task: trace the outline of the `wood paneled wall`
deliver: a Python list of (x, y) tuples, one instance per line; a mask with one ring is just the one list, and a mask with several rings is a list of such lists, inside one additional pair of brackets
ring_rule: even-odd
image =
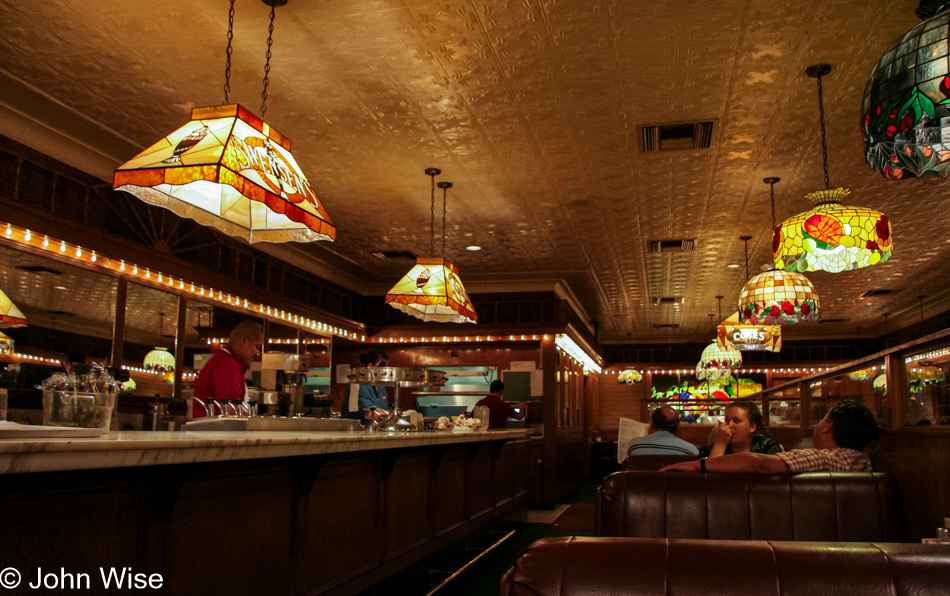
[(528, 439), (519, 439), (330, 455), (168, 466), (7, 475), (0, 485), (0, 541), (4, 546), (4, 563), (33, 578), (37, 569), (90, 574), (93, 588), (100, 587), (98, 567), (131, 567), (135, 573), (161, 573), (164, 579), (163, 594), (355, 594), (495, 519), (526, 508)]

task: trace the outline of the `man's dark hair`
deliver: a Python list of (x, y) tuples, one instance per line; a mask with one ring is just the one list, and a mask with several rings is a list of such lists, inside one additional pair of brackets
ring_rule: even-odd
[(490, 393), (499, 393), (503, 391), (505, 387), (502, 381), (498, 380), (494, 380), (490, 385)]
[(878, 438), (879, 434), (878, 423), (869, 409), (862, 405), (850, 400), (843, 400), (835, 405), (828, 415), (829, 419), (832, 423), (832, 438), (839, 448), (845, 448), (863, 451), (868, 444)]
[(372, 350), (359, 356), (360, 363), (364, 366), (370, 365), (371, 364), (375, 366), (386, 366), (388, 363), (388, 354), (379, 350)]
[[(677, 431), (680, 423), (679, 413), (674, 409), (668, 406), (662, 406), (653, 411), (651, 416), (651, 420), (654, 431), (667, 431), (674, 435)], [(674, 416), (671, 420), (663, 411), (668, 410), (673, 412)]]

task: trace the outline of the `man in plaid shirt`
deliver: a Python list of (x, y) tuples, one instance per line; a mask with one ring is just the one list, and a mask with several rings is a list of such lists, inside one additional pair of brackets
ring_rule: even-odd
[(877, 422), (868, 408), (849, 400), (845, 400), (838, 403), (813, 429), (813, 449), (799, 449), (773, 455), (750, 453), (731, 454), (708, 460), (704, 459), (665, 466), (661, 471), (784, 473), (793, 472), (838, 471), (871, 472), (872, 468), (869, 458), (863, 451), (870, 442), (878, 438), (879, 431)]

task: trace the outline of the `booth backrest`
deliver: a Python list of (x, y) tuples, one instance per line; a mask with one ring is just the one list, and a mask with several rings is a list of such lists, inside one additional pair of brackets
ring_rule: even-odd
[(758, 596), (811, 596), (824, 594), (944, 596), (950, 584), (950, 548), (933, 545), (886, 543), (832, 543), (556, 537), (537, 541), (524, 551), (501, 580), (501, 596), (533, 595), (587, 595), (620, 594), (638, 596), (704, 596), (710, 594), (754, 594)]
[(794, 474), (742, 474), (626, 471), (609, 475), (597, 491), (596, 534), (600, 536), (736, 540), (765, 540), (899, 542), (905, 539), (900, 492), (895, 478), (891, 474), (875, 473), (825, 472)]
[(631, 456), (627, 456), (622, 465), (622, 469), (626, 471), (657, 471), (663, 467), (671, 464), (698, 459), (698, 455), (635, 455)]

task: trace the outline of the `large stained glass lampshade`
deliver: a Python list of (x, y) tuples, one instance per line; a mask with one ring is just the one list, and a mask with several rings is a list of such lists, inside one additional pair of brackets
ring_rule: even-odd
[(7, 328), (22, 327), (27, 325), (28, 321), (26, 317), (12, 301), (0, 289), (0, 328)]
[(810, 281), (801, 273), (773, 269), (755, 276), (748, 281), (740, 292), (739, 305), (740, 322), (756, 325), (789, 325), (801, 322), (817, 321), (819, 317), (819, 297)]
[(948, 35), (950, 11), (945, 10), (921, 23), (893, 42), (873, 68), (866, 84), (861, 113), (861, 127), (867, 164), (888, 179), (915, 178), (936, 175), (947, 177), (950, 163), (950, 77), (948, 71)]
[(323, 204), (317, 197), (290, 151), (292, 142), (238, 104), (193, 109), (191, 121), (118, 168), (114, 178), (114, 188), (128, 192), (148, 203), (170, 209), (178, 215), (250, 242), (306, 242), (335, 239), (336, 230)]
[(424, 321), (447, 323), (477, 323), (477, 315), (460, 279), (457, 268), (448, 260), (441, 258), (418, 258), (416, 264), (386, 295), (386, 302), (400, 310)]
[(175, 357), (166, 348), (160, 347), (156, 347), (147, 354), (144, 360), (144, 368), (148, 370), (163, 373), (173, 372), (175, 369)]
[(788, 219), (775, 229), (773, 239), (773, 256), (776, 268), (800, 272), (821, 270), (836, 273), (865, 267), (885, 262), (891, 257), (893, 247), (890, 222), (884, 213), (865, 208), (844, 206), (841, 202), (849, 193), (848, 189), (839, 188), (816, 191), (805, 196), (815, 204), (813, 209)]
[(742, 366), (742, 353), (732, 347), (724, 348), (719, 346), (717, 342), (712, 342), (703, 351), (699, 362), (696, 368), (696, 377), (701, 380), (711, 380), (728, 378)]

